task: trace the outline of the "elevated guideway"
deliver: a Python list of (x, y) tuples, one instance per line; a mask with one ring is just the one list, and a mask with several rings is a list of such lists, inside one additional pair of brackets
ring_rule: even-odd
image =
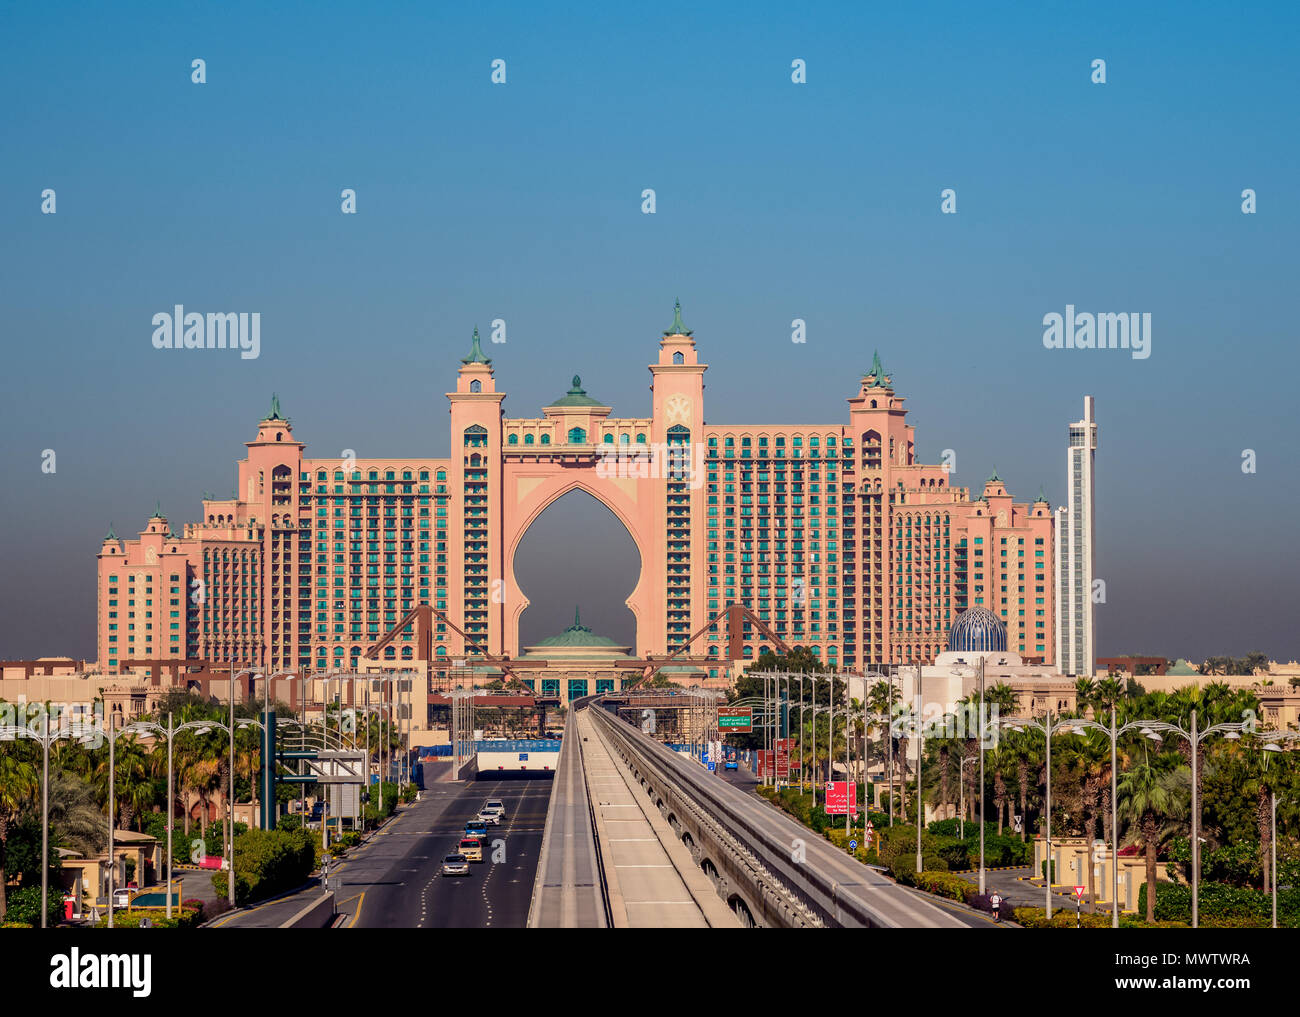
[(561, 741), (527, 923), (527, 928), (608, 928), (612, 925), (606, 888), (594, 828), (594, 819), (585, 781), (581, 738), (570, 730)]
[(720, 779), (693, 760), (681, 756), (600, 707), (598, 700), (582, 713), (580, 722), (601, 735), (615, 762), (628, 770), (633, 787), (661, 813), (671, 834), (686, 847), (699, 869), (710, 879), (717, 893), (743, 924), (765, 927), (962, 928), (984, 924), (977, 916), (932, 900), (897, 884), (859, 862), (765, 802)]

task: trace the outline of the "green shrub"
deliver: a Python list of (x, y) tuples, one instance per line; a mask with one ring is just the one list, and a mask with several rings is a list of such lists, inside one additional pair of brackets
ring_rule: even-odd
[[(165, 910), (160, 909), (156, 910), (144, 910), (120, 911), (114, 913), (114, 928), (142, 928), (141, 922), (148, 917), (152, 928), (192, 928), (199, 924), (202, 914), (200, 910), (192, 909), (176, 909), (171, 919), (166, 918)], [(96, 924), (95, 928), (108, 928), (106, 916)]]
[[(7, 909), (5, 921), (32, 927), (39, 927), (41, 915), (41, 889), (39, 885), (9, 891), (6, 897)], [(62, 919), (62, 893), (52, 887), (47, 896), (47, 922), (51, 928)]]
[[(317, 864), (318, 840), (306, 830), (276, 831), (250, 830), (238, 835), (235, 840), (235, 900), (240, 906), (292, 889), (302, 884)], [(215, 872), (211, 880), (218, 897), (228, 896), (228, 872)]]
[[(1206, 926), (1211, 920), (1252, 921), (1271, 925), (1272, 896), (1256, 889), (1215, 882), (1201, 882), (1199, 889), (1199, 923)], [(1160, 881), (1157, 885), (1155, 913), (1157, 920), (1191, 922), (1191, 886)], [(1278, 925), (1284, 927), (1300, 927), (1300, 888), (1280, 891), (1278, 895)], [(1145, 914), (1148, 887), (1144, 882), (1139, 892), (1138, 912)], [(1247, 927), (1251, 926), (1227, 925), (1221, 927)]]

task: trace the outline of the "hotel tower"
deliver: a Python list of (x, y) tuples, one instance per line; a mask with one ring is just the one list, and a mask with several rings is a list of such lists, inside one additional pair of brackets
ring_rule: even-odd
[(1069, 425), (1067, 456), (1067, 505), (1056, 509), (1056, 529), (1059, 543), (1056, 568), (1057, 606), (1058, 668), (1061, 674), (1092, 677), (1095, 665), (1095, 639), (1092, 588), (1094, 576), (1094, 484), (1097, 429), (1093, 396), (1084, 396), (1084, 418)]
[[(821, 425), (704, 424), (704, 364), (678, 308), (650, 367), (652, 401), (645, 416), (617, 417), (574, 376), (567, 392), (534, 417), (508, 417), (494, 367), (475, 332), (448, 398), (451, 454), (441, 458), (311, 458), (275, 399), (238, 464), (238, 488), (230, 498), (203, 497), (201, 515), (178, 533), (159, 509), (133, 539), (104, 538), (98, 561), (98, 653), (105, 671), (117, 671), (128, 659), (229, 661), (279, 671), (351, 667), (412, 608), (425, 603), (442, 610), (491, 654), (521, 655), (520, 618), (529, 602), (515, 579), (514, 555), (528, 527), (549, 505), (576, 488), (590, 493), (621, 521), (640, 553), (642, 572), (627, 602), (636, 622), (635, 651), (639, 657), (676, 651), (727, 603), (746, 603), (790, 646), (805, 646), (827, 663), (851, 670), (930, 661), (945, 647), (952, 620), (967, 607), (985, 607), (1007, 624), (1008, 650), (1050, 664), (1054, 655), (1053, 518), (1046, 498), (1017, 504), (995, 473), (973, 500), (967, 488), (951, 486), (946, 466), (922, 464), (901, 398), (877, 357), (850, 392), (841, 422)], [(468, 654), (463, 638), (438, 623), (431, 661), (417, 661), (418, 641), (407, 631), (385, 646), (381, 661), (428, 667)], [(716, 657), (725, 678), (726, 632), (710, 630), (689, 648), (692, 655)], [(754, 658), (771, 644), (746, 622), (744, 653)]]

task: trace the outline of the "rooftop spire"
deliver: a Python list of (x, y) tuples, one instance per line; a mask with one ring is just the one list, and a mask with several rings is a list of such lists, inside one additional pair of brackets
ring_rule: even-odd
[(1001, 483), (1003, 482), (997, 472), (995, 464), (994, 466), (993, 473), (988, 477), (987, 483)]
[(892, 380), (890, 376), (885, 373), (877, 350), (873, 354), (873, 358), (871, 370), (866, 374), (865, 379), (869, 384), (869, 387), (888, 387)]
[(682, 323), (680, 300), (677, 300), (675, 304), (675, 310), (673, 322), (669, 329), (663, 332), (664, 336), (680, 335), (693, 336), (693, 331), (685, 328), (683, 321)]
[(491, 364), (491, 359), (486, 357), (483, 352), (480, 345), (480, 338), (477, 326), (475, 326), (473, 331), (472, 340), (472, 348), (470, 354), (466, 358), (462, 358), (462, 363), (467, 365), (472, 363)]
[(164, 518), (160, 505), (160, 500), (156, 501), (156, 505), (155, 510), (151, 517), (152, 518)]
[(113, 525), (110, 521), (110, 527), (108, 532), (104, 540), (117, 540)]
[(1040, 483), (1040, 491), (1038, 496), (1035, 500), (1035, 503), (1041, 502), (1044, 503), (1049, 503), (1044, 491), (1043, 487)]
[(281, 420), (285, 419), (281, 413), (278, 395), (272, 392), (270, 413), (266, 419), (273, 420)]

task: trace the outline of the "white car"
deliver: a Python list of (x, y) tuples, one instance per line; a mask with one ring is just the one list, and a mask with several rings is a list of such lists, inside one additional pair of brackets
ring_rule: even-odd
[(487, 825), (496, 826), (500, 824), (501, 820), (501, 815), (496, 812), (490, 811), (485, 808), (478, 813), (477, 820)]
[(506, 818), (506, 812), (503, 801), (494, 799), (486, 802), (481, 812), (491, 812), (497, 815), (502, 819)]

